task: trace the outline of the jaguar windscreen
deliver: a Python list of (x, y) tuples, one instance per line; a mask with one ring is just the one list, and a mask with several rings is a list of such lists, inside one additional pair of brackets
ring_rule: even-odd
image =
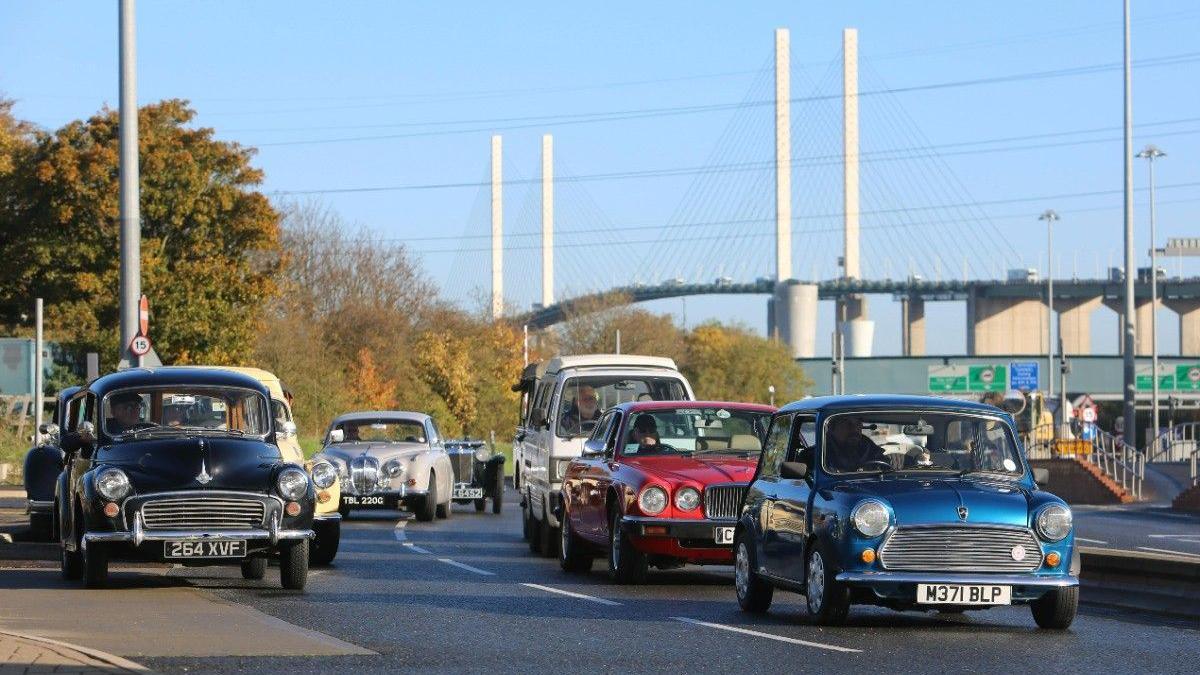
[(426, 433), (423, 424), (416, 420), (373, 419), (371, 420), (353, 420), (340, 423), (334, 428), (342, 430), (342, 443), (367, 442), (392, 443), (426, 443)]
[(1000, 418), (967, 414), (889, 411), (882, 412), (840, 413), (829, 417), (824, 427), (823, 465), (826, 471), (836, 474), (869, 472), (917, 471), (969, 473), (975, 472), (1020, 475), (1023, 471), (1022, 460), (1008, 426)]
[(103, 399), (102, 416), (105, 431), (110, 437), (119, 438), (167, 433), (203, 433), (262, 436), (270, 432), (269, 411), (265, 397), (253, 390), (235, 387), (171, 387), (167, 388), (128, 389), (111, 392)]

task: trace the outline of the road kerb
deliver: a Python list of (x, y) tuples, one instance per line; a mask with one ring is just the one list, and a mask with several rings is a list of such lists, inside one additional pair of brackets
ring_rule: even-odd
[[(101, 651), (40, 636), (4, 631), (0, 630), (0, 642), (6, 639), (35, 643), (50, 648), (57, 654), (79, 654), (76, 658), (84, 666), (88, 668), (102, 668), (112, 672), (145, 673), (153, 672), (142, 665), (121, 657)], [(0, 667), (8, 664), (0, 663)]]

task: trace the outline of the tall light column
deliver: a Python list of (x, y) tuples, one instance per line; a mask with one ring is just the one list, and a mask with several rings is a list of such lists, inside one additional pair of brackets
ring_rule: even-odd
[[(1047, 269), (1048, 303), (1047, 342), (1048, 342), (1047, 399), (1054, 398), (1055, 344), (1054, 328), (1055, 324), (1054, 301), (1054, 289), (1053, 284), (1054, 278), (1052, 236), (1054, 222), (1060, 220), (1060, 216), (1052, 209), (1049, 209), (1039, 216), (1039, 220), (1047, 223), (1047, 249), (1048, 265)], [(1064, 423), (1068, 422), (1061, 417), (1065, 411), (1060, 410), (1060, 421)]]
[[(1149, 145), (1136, 156), (1147, 160), (1149, 173), (1151, 264), (1151, 329), (1150, 333), (1152, 361), (1152, 433), (1156, 438), (1159, 432), (1160, 415), (1159, 400), (1160, 394), (1159, 390), (1157, 324), (1158, 297), (1157, 292), (1157, 258), (1155, 180), (1154, 167), (1155, 159), (1166, 156), (1165, 152), (1153, 145)], [(1148, 444), (1153, 439), (1147, 439)]]
[(120, 268), (119, 273), (120, 299), (120, 333), (119, 360), (128, 365), (136, 365), (136, 359), (129, 350), (130, 343), (139, 329), (138, 308), (141, 294), (140, 271), (140, 226), (137, 99), (136, 92), (136, 33), (134, 0), (121, 0), (119, 7), (119, 165)]
[(502, 242), (503, 230), (502, 167), (502, 136), (494, 135), (491, 139), (491, 252), (492, 282), (491, 286), (492, 304), (492, 318), (497, 321), (503, 315), (503, 246)]
[(545, 134), (542, 140), (542, 307), (548, 307), (554, 303), (553, 250), (554, 209), (553, 190), (553, 141), (551, 135)]
[(776, 150), (776, 282), (782, 282), (792, 277), (791, 251), (791, 221), (792, 217), (791, 188), (790, 96), (790, 38), (788, 29), (776, 29), (775, 40), (775, 128)]
[(844, 205), (844, 276), (848, 279), (860, 278), (859, 242), (860, 218), (859, 207), (859, 119), (857, 53), (857, 29), (846, 28), (843, 34), (843, 64), (844, 86), (843, 99)]
[(1124, 422), (1123, 439), (1125, 448), (1136, 448), (1136, 411), (1135, 407), (1136, 387), (1135, 285), (1136, 265), (1134, 258), (1132, 117), (1131, 67), (1130, 0), (1123, 0), (1124, 41), (1124, 199), (1124, 273), (1123, 378), (1123, 412)]

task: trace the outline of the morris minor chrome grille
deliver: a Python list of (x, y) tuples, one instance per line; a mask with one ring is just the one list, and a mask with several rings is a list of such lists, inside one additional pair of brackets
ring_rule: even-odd
[(359, 455), (350, 461), (350, 472), (351, 484), (355, 493), (361, 495), (369, 495), (375, 492), (378, 488), (380, 473), (380, 464), (376, 458), (366, 455)]
[(182, 498), (153, 499), (142, 505), (141, 510), (144, 526), (148, 530), (253, 529), (263, 527), (265, 518), (265, 503), (258, 500), (227, 497), (190, 497)]
[(704, 510), (706, 518), (718, 520), (736, 520), (747, 486), (743, 485), (710, 486), (704, 490)]
[(1030, 529), (959, 526), (928, 527), (898, 528), (886, 540), (879, 550), (880, 563), (885, 570), (923, 572), (956, 572), (1029, 573), (1039, 568), (1042, 562), (1041, 547)]

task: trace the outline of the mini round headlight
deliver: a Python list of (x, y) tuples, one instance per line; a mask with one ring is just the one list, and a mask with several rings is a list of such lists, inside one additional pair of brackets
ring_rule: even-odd
[(400, 477), (405, 471), (403, 463), (400, 459), (396, 459), (394, 458), (385, 463), (383, 467), (383, 473), (390, 478)]
[(1070, 533), (1073, 522), (1073, 517), (1070, 509), (1059, 504), (1051, 504), (1040, 511), (1036, 519), (1036, 527), (1039, 534), (1043, 539), (1052, 542), (1060, 541)]
[(476, 448), (474, 452), (474, 459), (480, 462), (485, 462), (490, 456), (490, 452), (486, 445), (481, 445)]
[(851, 520), (855, 529), (864, 536), (871, 538), (880, 536), (886, 531), (889, 524), (889, 516), (887, 508), (880, 502), (872, 500), (866, 500), (858, 504), (851, 513)]
[(131, 485), (127, 476), (122, 470), (114, 468), (106, 468), (97, 475), (95, 482), (96, 490), (101, 496), (110, 501), (117, 501), (128, 495), (131, 490)]
[(666, 509), (668, 502), (668, 496), (666, 492), (663, 488), (656, 486), (651, 486), (641, 491), (638, 498), (638, 505), (640, 510), (647, 515), (656, 515), (662, 512)]
[(330, 462), (321, 460), (314, 463), (311, 470), (312, 478), (314, 485), (320, 489), (325, 489), (331, 487), (337, 479), (337, 471)]
[(690, 511), (696, 509), (700, 504), (701, 498), (700, 494), (695, 488), (689, 487), (683, 487), (675, 493), (674, 503), (677, 508), (683, 511)]
[(304, 471), (294, 467), (290, 467), (281, 471), (277, 479), (277, 487), (280, 494), (288, 501), (296, 501), (303, 498), (308, 488), (308, 478)]

